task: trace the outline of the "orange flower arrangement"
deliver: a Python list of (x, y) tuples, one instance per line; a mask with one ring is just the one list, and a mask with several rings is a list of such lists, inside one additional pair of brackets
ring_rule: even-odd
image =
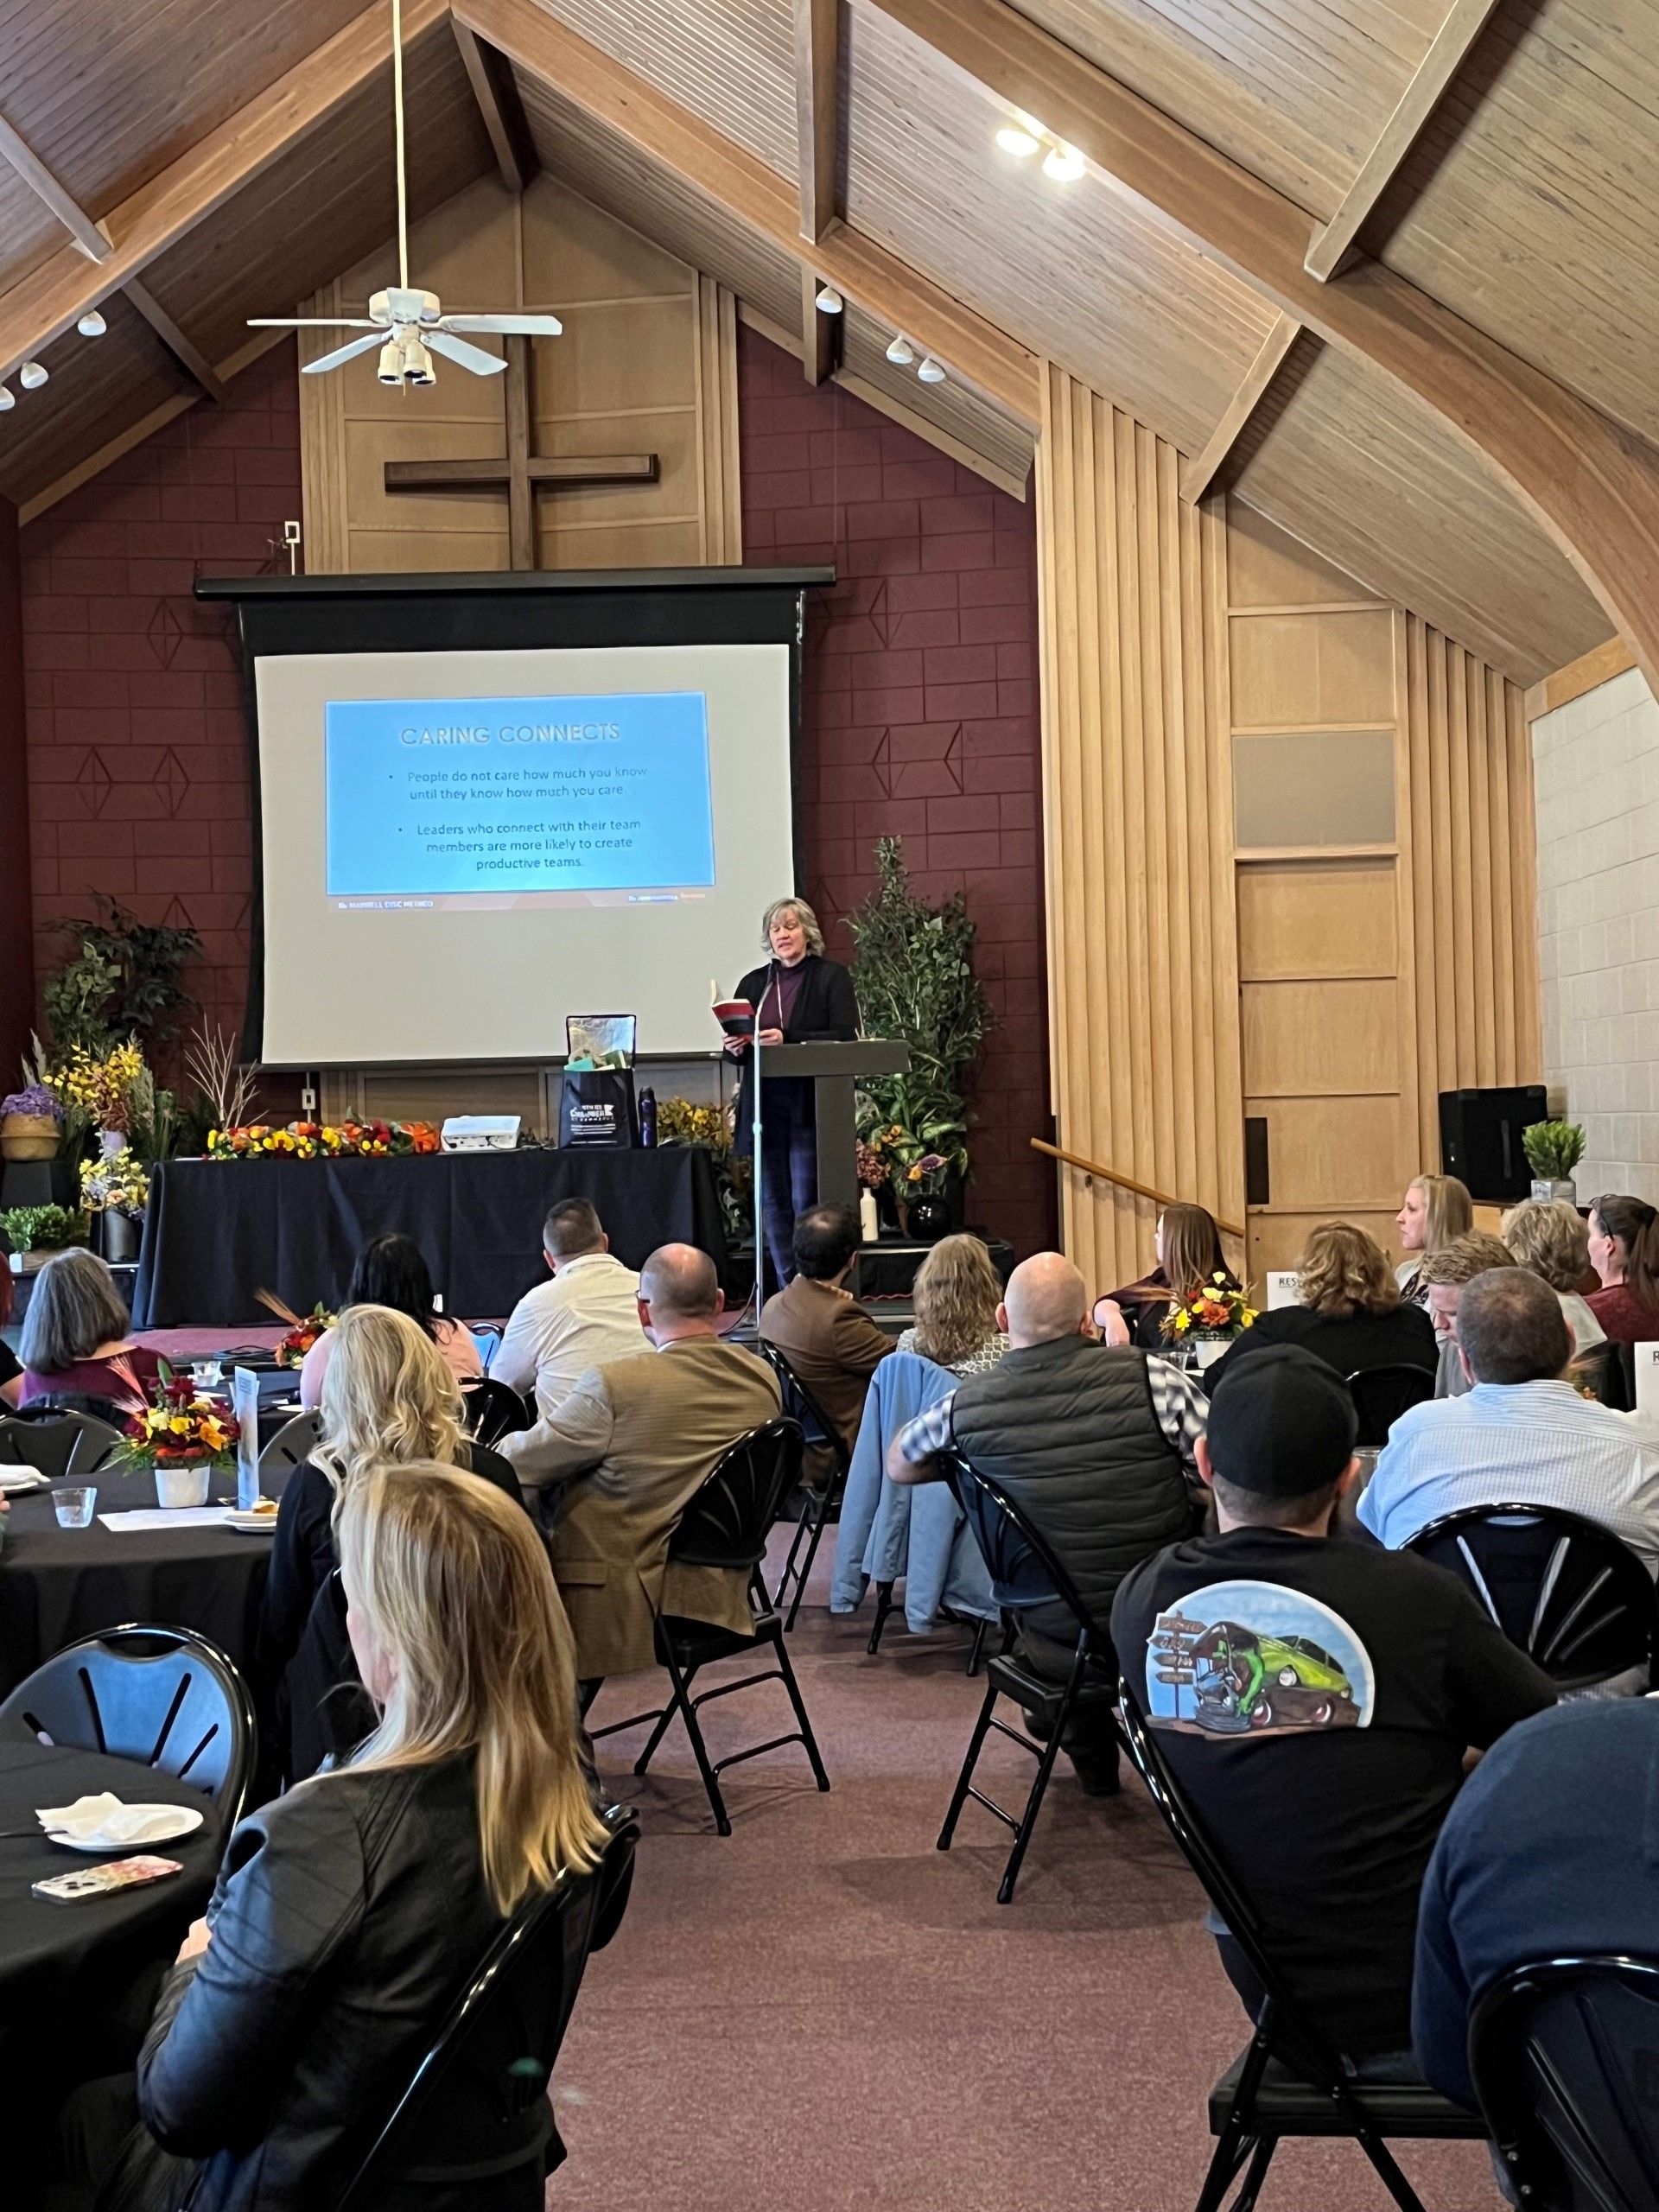
[(109, 1363), (127, 1386), (128, 1394), (120, 1402), (126, 1415), (122, 1442), (111, 1456), (123, 1473), (206, 1463), (219, 1473), (234, 1465), (239, 1426), (225, 1401), (199, 1395), (191, 1379), (177, 1375), (165, 1360), (158, 1361), (158, 1378), (151, 1398), (147, 1399), (131, 1363), (122, 1356)]
[(260, 1157), (320, 1158), (400, 1156), (435, 1154), (442, 1148), (438, 1131), (429, 1123), (376, 1121), (365, 1124), (346, 1120), (334, 1124), (299, 1120), (283, 1126), (255, 1124), (208, 1132), (207, 1153), (211, 1159), (239, 1159)]

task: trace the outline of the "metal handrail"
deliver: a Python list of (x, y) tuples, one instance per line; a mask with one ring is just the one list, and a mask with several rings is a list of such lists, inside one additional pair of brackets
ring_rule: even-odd
[[(1184, 1203), (1174, 1196), (1068, 1150), (1033, 1137), (1028, 1141), (1033, 1149), (1152, 1201), (1161, 1206)], [(1244, 1237), (1245, 1229), (1239, 1224), (1216, 1216), (1217, 1224), (1221, 1230), (1236, 1237)]]

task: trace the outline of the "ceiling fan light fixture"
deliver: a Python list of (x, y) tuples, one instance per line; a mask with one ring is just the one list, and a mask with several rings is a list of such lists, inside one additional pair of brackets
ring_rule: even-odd
[(826, 283), (817, 292), (815, 304), (819, 312), (828, 315), (840, 315), (844, 309), (843, 297), (834, 287)]
[(417, 336), (405, 336), (402, 342), (403, 379), (407, 385), (421, 387), (434, 386), (437, 381), (435, 366), (426, 346)]
[(947, 371), (932, 357), (929, 355), (923, 359), (917, 371), (918, 379), (925, 384), (936, 385), (944, 383), (947, 378)]
[(1039, 138), (1016, 124), (1001, 127), (995, 133), (995, 144), (1004, 152), (1017, 159), (1027, 160), (1038, 152), (1040, 143)]
[(105, 319), (98, 308), (93, 308), (79, 317), (76, 327), (79, 334), (87, 339), (95, 339), (105, 334), (108, 327)]
[(1043, 174), (1055, 183), (1070, 183), (1081, 179), (1086, 172), (1086, 164), (1083, 156), (1076, 149), (1062, 143), (1057, 143), (1046, 156), (1042, 164)]
[(35, 360), (26, 360), (19, 370), (19, 382), (25, 390), (36, 390), (48, 381), (48, 372), (43, 365)]
[(397, 338), (389, 339), (380, 348), (377, 372), (379, 382), (386, 385), (398, 385), (403, 382), (402, 343)]
[(886, 357), (889, 362), (900, 366), (909, 366), (915, 359), (915, 353), (909, 342), (902, 334), (896, 334), (886, 349)]

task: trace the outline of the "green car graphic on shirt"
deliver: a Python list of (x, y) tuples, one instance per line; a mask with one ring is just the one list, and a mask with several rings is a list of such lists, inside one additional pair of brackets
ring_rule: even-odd
[(1236, 1622), (1224, 1620), (1207, 1630), (1192, 1645), (1191, 1656), (1198, 1723), (1215, 1733), (1237, 1733), (1278, 1726), (1328, 1726), (1354, 1720), (1352, 1686), (1331, 1654), (1306, 1637), (1262, 1635)]

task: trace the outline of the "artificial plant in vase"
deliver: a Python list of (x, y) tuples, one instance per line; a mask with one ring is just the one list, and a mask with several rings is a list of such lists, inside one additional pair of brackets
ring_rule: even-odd
[[(924, 1158), (938, 1157), (942, 1166), (925, 1172), (944, 1181), (968, 1172), (967, 1107), (960, 1085), (963, 1071), (976, 1060), (995, 1017), (971, 965), (976, 930), (960, 892), (935, 906), (912, 891), (899, 838), (883, 838), (875, 848), (880, 888), (847, 918), (858, 955), (854, 974), (862, 1020), (869, 1034), (903, 1041), (910, 1047), (911, 1066), (906, 1076), (870, 1078), (861, 1089), (860, 1135), (908, 1169)], [(902, 1195), (904, 1177), (895, 1171), (894, 1189)]]
[(1534, 1176), (1529, 1195), (1535, 1199), (1563, 1199), (1576, 1205), (1577, 1195), (1573, 1173), (1586, 1149), (1584, 1128), (1560, 1119), (1529, 1125), (1522, 1133), (1522, 1146)]

